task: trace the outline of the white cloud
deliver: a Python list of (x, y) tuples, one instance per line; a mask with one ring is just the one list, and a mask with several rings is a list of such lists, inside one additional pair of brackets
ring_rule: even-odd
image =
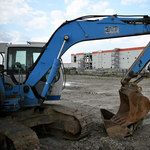
[(49, 37), (37, 37), (31, 38), (26, 35), (23, 34), (17, 31), (11, 31), (11, 33), (6, 32), (2, 30), (0, 30), (0, 42), (6, 42), (10, 43), (10, 42), (14, 44), (25, 43), (28, 41), (37, 42), (47, 42), (49, 39)]
[(146, 46), (148, 44), (150, 37), (150, 35), (144, 35), (140, 36), (132, 37), (129, 41), (128, 39), (127, 44), (133, 45), (132, 44), (134, 45), (132, 46), (138, 46), (136, 47), (141, 46)]
[(31, 28), (35, 28), (38, 29), (42, 28), (47, 25), (47, 20), (49, 19), (45, 16), (41, 16), (43, 17), (34, 17), (32, 20), (28, 21), (27, 26)]
[(121, 3), (123, 5), (129, 5), (135, 3), (141, 3), (147, 0), (122, 0)]
[(115, 14), (115, 10), (111, 9), (105, 9), (104, 12), (100, 13), (103, 15), (114, 15)]
[(34, 11), (33, 8), (28, 5), (25, 0), (7, 0), (3, 1), (1, 0), (0, 3), (0, 24), (14, 23), (21, 26), (25, 26), (29, 28), (42, 28), (47, 24), (48, 18), (46, 15), (46, 13), (42, 11)]
[(47, 42), (49, 39), (49, 37), (34, 37), (36, 38), (31, 38), (31, 41), (34, 42)]
[(105, 2), (101, 1), (95, 4), (91, 5), (90, 6), (90, 11), (95, 12), (100, 12), (106, 8), (109, 4), (109, 2), (105, 1), (103, 1)]
[(100, 1), (97, 3), (95, 3), (89, 0), (65, 0), (65, 3), (68, 3), (68, 6), (66, 8), (66, 12), (60, 11), (61, 10), (56, 10), (52, 11), (50, 15), (52, 19), (51, 23), (54, 25), (55, 29), (61, 25), (65, 20), (69, 20), (74, 19), (81, 16), (87, 15), (87, 12), (91, 11), (90, 12), (90, 16), (91, 14), (95, 14), (110, 15), (115, 14), (115, 11), (112, 9), (108, 8), (109, 4), (109, 2), (105, 1)]
[(12, 40), (13, 36), (9, 33), (6, 32), (2, 30), (0, 30), (0, 42), (7, 42)]
[(18, 43), (16, 44), (21, 43), (25, 43), (26, 41), (30, 41), (30, 37), (27, 36), (17, 31), (13, 31), (10, 33), (6, 32), (2, 30), (0, 30), (0, 42), (7, 42)]
[(13, 23), (19, 19), (23, 20), (21, 18), (23, 15), (24, 13), (24, 16), (30, 11), (33, 9), (27, 5), (28, 4), (23, 1), (25, 0), (7, 0), (3, 1), (1, 0), (0, 3), (0, 14), (1, 12), (0, 19), (0, 24), (12, 23), (13, 21)]
[(69, 1), (70, 0), (65, 0), (65, 3), (68, 3)]
[(59, 27), (65, 20), (63, 17), (63, 13), (61, 11), (57, 10), (53, 11), (50, 13), (50, 15), (52, 19), (51, 23), (54, 25), (55, 29)]
[(143, 4), (139, 6), (141, 7), (139, 8), (147, 8), (149, 6), (145, 4)]
[(82, 11), (82, 9), (86, 7), (90, 2), (89, 0), (72, 0), (70, 4), (67, 6), (65, 15), (70, 17), (71, 16), (77, 16), (75, 17), (79, 16), (79, 15)]

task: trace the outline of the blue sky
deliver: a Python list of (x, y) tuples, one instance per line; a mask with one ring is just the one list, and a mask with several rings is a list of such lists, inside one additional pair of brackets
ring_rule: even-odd
[[(64, 21), (74, 19), (81, 16), (94, 14), (97, 15), (105, 14), (108, 15), (116, 14), (121, 15), (150, 15), (150, 0), (0, 0), (0, 42), (25, 43), (28, 41), (47, 42), (52, 34)], [(64, 54), (63, 59), (64, 62), (70, 62), (71, 54), (73, 53), (88, 52), (114, 49), (115, 48), (125, 48), (132, 47), (145, 46), (150, 40), (150, 35), (143, 36), (139, 36), (126, 38), (122, 38), (107, 40), (92, 41), (79, 43), (72, 47)]]

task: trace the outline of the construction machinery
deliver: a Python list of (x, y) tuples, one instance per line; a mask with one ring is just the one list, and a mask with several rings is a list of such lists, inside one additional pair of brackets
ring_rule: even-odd
[[(92, 127), (92, 120), (89, 115), (81, 111), (63, 106), (46, 104), (44, 101), (53, 100), (60, 100), (63, 83), (63, 72), (61, 68), (61, 56), (73, 45), (79, 42), (83, 41), (103, 39), (122, 37), (150, 34), (150, 16), (124, 16), (114, 15), (110, 16), (106, 15), (92, 15), (90, 16), (85, 16), (69, 21), (64, 22), (53, 34), (47, 43), (43, 47), (39, 54), (38, 48), (33, 46), (33, 48), (28, 51), (26, 47), (20, 46), (20, 48), (14, 47), (8, 47), (5, 56), (5, 62), (4, 69), (1, 73), (0, 78), (0, 140), (1, 149), (10, 149), (10, 146), (16, 149), (31, 149), (35, 148), (38, 149), (39, 145), (39, 140), (34, 130), (41, 130), (44, 132), (48, 133), (53, 130), (61, 130), (64, 138), (72, 140), (77, 140), (87, 135), (90, 131)], [(139, 88), (135, 86), (137, 82), (133, 84), (132, 92), (129, 83), (130, 79), (140, 74), (141, 76), (140, 80), (145, 76), (140, 73), (141, 69), (146, 65), (144, 60), (140, 58), (137, 63), (142, 67), (136, 66), (136, 70), (131, 70), (127, 76), (122, 81), (122, 88), (120, 91), (121, 102), (120, 109), (116, 115), (106, 116), (107, 110), (102, 112), (103, 121), (109, 121), (109, 126), (117, 120), (124, 118), (125, 123), (120, 125), (128, 130), (128, 126), (135, 124), (145, 116), (149, 109), (146, 105), (150, 102), (139, 92)], [(138, 95), (144, 112), (140, 112), (139, 106), (139, 101), (131, 98)], [(145, 51), (146, 53), (149, 48), (149, 44)], [(131, 107), (133, 103), (135, 107)], [(139, 118), (138, 114), (142, 114)], [(38, 56), (38, 59), (34, 59)], [(129, 116), (133, 116), (135, 119)], [(111, 129), (115, 127), (115, 124)], [(107, 125), (106, 129), (109, 129)]]

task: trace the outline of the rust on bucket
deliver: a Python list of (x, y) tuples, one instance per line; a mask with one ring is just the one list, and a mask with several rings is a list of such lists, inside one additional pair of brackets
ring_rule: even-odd
[(124, 86), (122, 86), (120, 90), (119, 89), (120, 99), (120, 106), (118, 111), (116, 115), (104, 109), (101, 109), (101, 115), (107, 132), (110, 137), (122, 137), (133, 134), (132, 133), (134, 129), (135, 130), (141, 126), (141, 122), (139, 125), (139, 123), (149, 111), (150, 107), (150, 103), (149, 99), (141, 94), (141, 88), (140, 88), (135, 84), (131, 84)]

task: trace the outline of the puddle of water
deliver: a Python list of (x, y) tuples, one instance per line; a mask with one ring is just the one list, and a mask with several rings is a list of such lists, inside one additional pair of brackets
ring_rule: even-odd
[(66, 81), (65, 86), (78, 86), (83, 83), (75, 82), (67, 82)]
[(70, 86), (76, 82), (67, 82), (66, 81), (65, 86)]
[(71, 92), (73, 90), (63, 89), (63, 91), (67, 92)]
[(105, 92), (96, 92), (96, 94), (103, 94), (107, 92)]

